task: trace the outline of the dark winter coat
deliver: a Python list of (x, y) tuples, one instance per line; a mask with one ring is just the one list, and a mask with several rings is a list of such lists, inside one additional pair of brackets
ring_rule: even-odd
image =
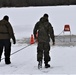
[(10, 38), (15, 39), (13, 29), (10, 23), (7, 21), (3, 19), (4, 20), (0, 20), (0, 39), (12, 39)]
[[(33, 32), (35, 39), (38, 39), (38, 42), (50, 42), (50, 37), (54, 43), (55, 41), (54, 32), (53, 28), (51, 24), (46, 18), (43, 17), (39, 20), (41, 21), (38, 21), (35, 25)], [(39, 28), (41, 27), (44, 27), (45, 31), (43, 32), (39, 32)], [(38, 31), (38, 38), (36, 38), (36, 34)]]

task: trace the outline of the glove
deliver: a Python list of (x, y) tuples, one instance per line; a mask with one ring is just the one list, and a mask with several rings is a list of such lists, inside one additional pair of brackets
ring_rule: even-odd
[(14, 36), (12, 39), (13, 39), (13, 44), (16, 44), (16, 40)]

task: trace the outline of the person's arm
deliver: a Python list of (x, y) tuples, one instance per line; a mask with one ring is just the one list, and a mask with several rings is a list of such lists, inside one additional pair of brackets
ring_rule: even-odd
[(12, 38), (13, 42), (14, 45), (16, 42), (16, 40), (13, 29), (10, 23), (9, 24), (9, 21), (7, 25), (10, 38)]
[(38, 26), (38, 21), (35, 25), (34, 29), (33, 30), (34, 38), (37, 39), (36, 34), (37, 34)]
[(52, 38), (53, 46), (55, 43), (55, 39), (54, 30), (51, 24), (49, 22), (49, 29), (51, 40)]

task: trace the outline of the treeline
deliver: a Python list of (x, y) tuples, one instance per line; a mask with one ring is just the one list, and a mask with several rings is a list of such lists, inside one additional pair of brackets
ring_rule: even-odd
[(21, 7), (34, 6), (49, 6), (62, 5), (75, 5), (76, 4), (76, 0), (0, 0), (0, 7)]

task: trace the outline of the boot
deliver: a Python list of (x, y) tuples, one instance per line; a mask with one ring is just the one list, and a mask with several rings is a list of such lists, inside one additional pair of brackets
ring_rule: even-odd
[(38, 65), (38, 69), (42, 68), (42, 61), (39, 61)]
[(10, 60), (9, 62), (6, 62), (4, 63), (8, 65), (11, 64)]
[(49, 68), (50, 66), (51, 65), (47, 63), (49, 62), (45, 62), (45, 68)]
[(11, 64), (10, 58), (5, 58), (5, 64)]

